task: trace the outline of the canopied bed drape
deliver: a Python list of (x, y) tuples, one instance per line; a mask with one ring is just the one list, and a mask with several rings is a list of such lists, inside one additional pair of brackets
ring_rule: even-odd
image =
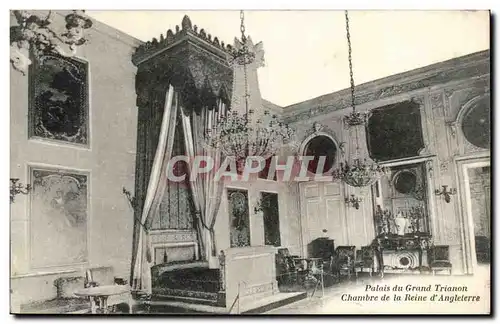
[[(219, 106), (217, 110), (203, 110), (200, 115), (193, 114), (191, 116), (184, 111), (182, 115), (182, 123), (185, 136), (186, 151), (189, 156), (194, 157), (198, 156), (213, 161), (213, 166), (207, 174), (200, 175), (195, 178), (191, 178), (189, 182), (192, 190), (193, 200), (199, 221), (199, 225), (203, 228), (199, 231), (205, 234), (203, 238), (205, 242), (207, 233), (209, 238), (207, 244), (210, 248), (210, 255), (215, 257), (216, 253), (216, 245), (214, 229), (215, 223), (221, 200), (224, 187), (223, 180), (218, 181), (214, 181), (216, 171), (220, 165), (221, 153), (217, 150), (211, 149), (204, 140), (204, 135), (208, 129), (211, 129), (213, 124), (225, 114), (225, 105), (219, 101)], [(207, 255), (207, 259), (211, 257)]]
[[(180, 116), (184, 134), (184, 142), (186, 155), (192, 160), (197, 156), (210, 156), (217, 166), (219, 162), (219, 155), (216, 151), (206, 148), (203, 144), (203, 138), (207, 128), (212, 126), (226, 111), (226, 106), (219, 100), (218, 109), (205, 109), (197, 114), (188, 108), (182, 107), (181, 95), (170, 84), (165, 94), (157, 93), (152, 99), (151, 108), (140, 112), (140, 120), (145, 121), (138, 124), (138, 158), (136, 162), (136, 192), (137, 204), (135, 212), (135, 219), (132, 256), (131, 283), (133, 289), (151, 293), (151, 267), (153, 263), (153, 254), (149, 234), (153, 217), (158, 212), (158, 208), (168, 183), (167, 176), (167, 169), (168, 162), (172, 155), (174, 136), (178, 116)], [(202, 258), (206, 260), (216, 254), (216, 246), (214, 228), (224, 185), (222, 181), (213, 182), (215, 167), (210, 172), (189, 181), (196, 214), (194, 218), (199, 236), (198, 240)], [(203, 248), (207, 243), (207, 249)], [(161, 120), (161, 124), (156, 121)]]
[(134, 243), (133, 260), (131, 280), (133, 290), (141, 290), (151, 294), (151, 274), (150, 269), (153, 261), (153, 257), (148, 230), (154, 214), (157, 210), (167, 184), (166, 169), (167, 164), (172, 152), (176, 118), (179, 100), (172, 85), (168, 87), (164, 101), (164, 110), (162, 116), (162, 121), (156, 147), (156, 151), (149, 176), (149, 180), (146, 191), (145, 197), (141, 211), (136, 211), (136, 219), (134, 229)]

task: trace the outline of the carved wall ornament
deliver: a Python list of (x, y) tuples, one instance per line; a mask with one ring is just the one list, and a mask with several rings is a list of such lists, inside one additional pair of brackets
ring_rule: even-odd
[(418, 104), (422, 107), (425, 105), (425, 97), (423, 96), (415, 96), (413, 97), (412, 97), (410, 101), (411, 101)]
[(332, 138), (336, 146), (339, 142), (334, 131), (329, 127), (318, 122), (314, 122), (312, 126), (308, 129), (303, 137), (303, 138), (302, 142), (310, 140), (312, 137), (320, 135), (327, 135)]
[(338, 147), (343, 157), (344, 155), (345, 157), (346, 149), (346, 142), (344, 141), (342, 142), (340, 142)]
[(323, 124), (322, 126), (319, 122), (315, 122), (313, 125), (314, 132), (316, 133), (320, 132), (323, 128)]
[(448, 122), (445, 124), (449, 127), (450, 133), (453, 137), (456, 137), (457, 133), (457, 126), (456, 122)]
[(442, 108), (444, 106), (443, 101), (443, 96), (441, 92), (437, 93), (435, 93), (430, 96), (430, 98), (431, 108), (434, 109)]
[(443, 160), (445, 161), (441, 161), (440, 166), (440, 170), (442, 173), (447, 172), (449, 168), (450, 162), (449, 160)]
[(13, 10), (18, 25), (10, 27), (10, 41), (11, 45), (10, 62), (15, 69), (25, 75), (32, 62), (29, 57), (32, 53), (37, 60), (41, 55), (54, 54), (69, 57), (76, 55), (77, 47), (85, 44), (88, 40), (84, 38), (85, 30), (92, 27), (92, 20), (85, 15), (83, 10), (73, 10), (72, 13), (65, 16), (65, 29), (62, 33), (53, 28), (52, 22), (54, 14), (50, 10), (47, 16), (43, 18), (33, 13), (22, 10)]
[(433, 165), (432, 160), (427, 160), (426, 163), (427, 172), (430, 178), (431, 177), (432, 179), (433, 175)]

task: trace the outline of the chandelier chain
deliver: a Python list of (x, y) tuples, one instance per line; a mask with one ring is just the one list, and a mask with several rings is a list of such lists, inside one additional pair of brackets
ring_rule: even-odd
[(245, 33), (244, 16), (244, 12), (242, 9), (240, 12), (240, 18), (241, 22), (240, 29), (242, 37), (242, 39), (244, 42), (246, 38)]
[(349, 73), (350, 71), (350, 83), (351, 93), (352, 107), (354, 111), (355, 109), (355, 87), (353, 71), (352, 58), (352, 51), (350, 35), (349, 24), (349, 19), (348, 12), (346, 9), (345, 14), (346, 26), (346, 30), (348, 49)]

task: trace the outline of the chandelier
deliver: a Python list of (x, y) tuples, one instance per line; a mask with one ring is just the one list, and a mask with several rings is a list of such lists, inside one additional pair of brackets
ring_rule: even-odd
[(254, 46), (250, 37), (245, 36), (244, 14), (242, 10), (240, 14), (241, 24), (240, 28), (241, 34), (241, 42), (236, 38), (234, 48), (229, 58), (229, 63), (234, 67), (243, 67), (244, 79), (244, 98), (236, 97), (242, 95), (233, 90), (233, 102), (243, 107), (231, 107), (231, 111), (214, 124), (212, 128), (207, 130), (205, 144), (214, 149), (220, 150), (225, 156), (235, 158), (239, 169), (249, 156), (257, 156), (267, 159), (277, 153), (281, 147), (290, 144), (294, 133), (292, 129), (275, 115), (264, 109), (259, 102), (251, 102), (248, 81), (248, 66), (252, 64), (263, 64), (263, 51), (260, 43)]
[(66, 57), (70, 57), (76, 54), (77, 47), (86, 43), (87, 41), (84, 36), (84, 30), (92, 27), (92, 21), (84, 15), (84, 10), (74, 10), (72, 13), (65, 16), (66, 25), (64, 31), (59, 33), (52, 28), (53, 16), (52, 11), (49, 11), (48, 15), (43, 18), (25, 11), (14, 10), (13, 12), (19, 25), (10, 27), (10, 40), (11, 46), (10, 57), (10, 61), (13, 67), (24, 75), (26, 74), (28, 66), (32, 63), (30, 59), (30, 51), (38, 59), (41, 55), (48, 54), (58, 54)]
[(334, 171), (334, 178), (339, 179), (348, 185), (354, 187), (363, 187), (371, 185), (388, 172), (388, 170), (374, 162), (370, 161), (366, 158), (361, 159), (359, 152), (359, 141), (358, 126), (365, 126), (370, 114), (356, 111), (355, 98), (355, 88), (352, 63), (352, 53), (350, 36), (348, 11), (346, 9), (345, 13), (347, 41), (348, 45), (348, 53), (350, 77), (351, 100), (352, 110), (348, 115), (344, 116), (343, 122), (349, 130), (353, 130), (355, 135), (355, 154), (351, 157), (352, 163), (346, 160), (340, 163), (340, 168)]

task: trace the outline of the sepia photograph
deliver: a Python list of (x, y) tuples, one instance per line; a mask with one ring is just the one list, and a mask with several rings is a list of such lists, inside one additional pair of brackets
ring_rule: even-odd
[(9, 133), (10, 217), (10, 314), (127, 316), (206, 315), (492, 315), (492, 134), (490, 37), (492, 12), (488, 10), (259, 10), (221, 10), (58, 10), (10, 10), (10, 128)]

